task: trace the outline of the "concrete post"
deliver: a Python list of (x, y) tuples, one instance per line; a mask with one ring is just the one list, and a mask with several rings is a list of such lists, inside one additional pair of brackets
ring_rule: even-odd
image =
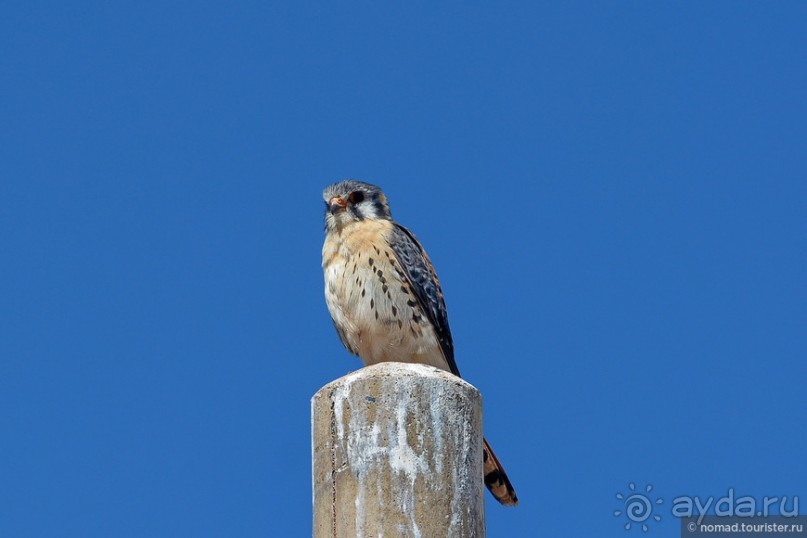
[(357, 371), (330, 383), (318, 391), (312, 399), (313, 502), (314, 515), (313, 534), (314, 538), (439, 537), (484, 537), (483, 475), (481, 397), (473, 386), (449, 373), (429, 366), (398, 363), (381, 363)]

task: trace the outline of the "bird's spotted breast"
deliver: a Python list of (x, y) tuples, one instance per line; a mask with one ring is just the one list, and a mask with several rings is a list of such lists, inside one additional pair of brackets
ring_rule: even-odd
[(388, 221), (363, 221), (348, 226), (339, 233), (329, 233), (323, 248), (323, 266), (325, 274), (326, 301), (340, 337), (347, 348), (362, 359), (366, 365), (389, 361), (425, 363), (444, 369), (449, 369), (433, 329), (415, 297), (405, 272), (400, 266), (389, 241), (392, 236), (392, 224)]

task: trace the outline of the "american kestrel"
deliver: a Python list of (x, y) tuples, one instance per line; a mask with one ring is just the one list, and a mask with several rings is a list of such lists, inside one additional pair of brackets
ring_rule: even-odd
[[(379, 187), (359, 181), (347, 180), (329, 186), (324, 190), (326, 235), (322, 251), (326, 302), (341, 341), (351, 353), (359, 356), (366, 366), (386, 361), (427, 364), (460, 375), (455, 361), (453, 345), (445, 304), (439, 281), (425, 250), (410, 231), (392, 219), (386, 196)], [(484, 482), (495, 498), (504, 505), (518, 505), (517, 496), (504, 470), (488, 443), (484, 440)]]

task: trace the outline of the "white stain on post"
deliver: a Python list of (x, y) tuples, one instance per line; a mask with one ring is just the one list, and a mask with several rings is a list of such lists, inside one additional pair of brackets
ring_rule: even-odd
[(350, 374), (325, 386), (312, 399), (314, 537), (439, 536), (484, 537), (481, 413), (481, 398), (475, 388), (452, 374), (428, 366), (397, 363), (381, 363)]

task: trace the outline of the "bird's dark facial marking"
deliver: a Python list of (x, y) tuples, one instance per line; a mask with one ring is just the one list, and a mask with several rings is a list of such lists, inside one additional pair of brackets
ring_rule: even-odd
[(380, 215), (384, 215), (389, 210), (378, 200), (374, 200), (373, 205), (374, 210), (375, 214)]
[(347, 206), (347, 209), (352, 216), (357, 220), (360, 221), (365, 220), (365, 216), (359, 209), (355, 204), (351, 204)]
[(365, 210), (364, 210), (358, 206), (365, 200), (365, 193), (360, 190), (355, 190), (347, 195), (348, 206), (351, 213), (357, 220), (363, 220), (372, 215), (367, 215)]
[(361, 203), (364, 199), (365, 195), (362, 191), (355, 191), (351, 193), (350, 194), (348, 198), (348, 199), (350, 203), (355, 204)]

